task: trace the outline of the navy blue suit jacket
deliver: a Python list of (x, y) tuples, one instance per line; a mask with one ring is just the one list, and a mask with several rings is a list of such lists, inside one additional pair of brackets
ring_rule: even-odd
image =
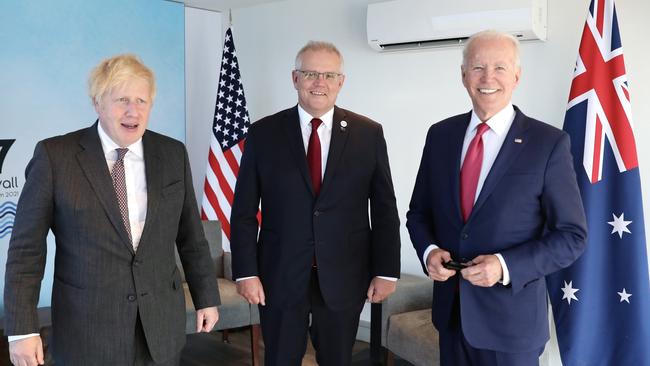
[[(450, 252), (454, 259), (471, 259), (482, 254), (502, 253), (509, 271), (511, 282), (507, 287), (499, 284), (489, 288), (476, 287), (458, 275), (444, 282), (434, 281), (433, 322), (437, 329), (445, 329), (449, 323), (456, 284), (459, 280), (461, 320), (463, 332), (468, 342), (477, 348), (508, 352), (522, 352), (542, 347), (549, 338), (547, 312), (547, 291), (544, 277), (573, 263), (584, 250), (586, 242), (586, 221), (574, 171), (568, 135), (559, 129), (528, 117), (515, 107), (516, 116), (498, 155), (487, 177), (467, 223), (463, 222), (460, 207), (459, 190), (460, 160), (464, 136), (471, 117), (471, 112), (449, 118), (433, 125), (429, 130), (407, 217), (407, 227), (420, 261), (428, 245), (435, 244)], [(426, 264), (422, 263), (426, 274)]]

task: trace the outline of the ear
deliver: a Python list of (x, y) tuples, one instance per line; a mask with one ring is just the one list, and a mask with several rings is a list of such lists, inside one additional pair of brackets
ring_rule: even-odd
[(518, 86), (520, 80), (521, 74), (521, 67), (517, 67), (516, 71), (515, 72), (515, 87)]
[(292, 73), (292, 81), (295, 89), (298, 90), (298, 79), (300, 75), (299, 74), (297, 71), (293, 70)]
[(343, 85), (345, 80), (345, 75), (341, 75), (341, 77), (339, 79), (339, 87), (340, 89)]
[(460, 67), (461, 71), (461, 78), (463, 86), (467, 87), (466, 80), (466, 72), (464, 66), (465, 65), (461, 65)]
[(92, 102), (93, 102), (93, 106), (97, 114), (100, 114), (100, 110), (101, 108), (99, 104), (99, 103), (95, 97), (93, 97)]

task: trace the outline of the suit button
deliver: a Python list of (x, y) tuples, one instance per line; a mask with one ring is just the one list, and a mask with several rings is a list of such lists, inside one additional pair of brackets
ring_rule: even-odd
[(462, 233), (461, 236), (462, 239), (464, 240), (468, 239), (469, 235), (466, 233)]
[(320, 217), (321, 212), (317, 210), (315, 211), (314, 212), (314, 216), (318, 217), (319, 215)]
[(132, 294), (130, 294), (127, 296), (127, 300), (131, 302), (135, 301), (136, 299), (136, 295)]
[(135, 266), (139, 266), (142, 262), (141, 260), (136, 259), (133, 261), (133, 265)]

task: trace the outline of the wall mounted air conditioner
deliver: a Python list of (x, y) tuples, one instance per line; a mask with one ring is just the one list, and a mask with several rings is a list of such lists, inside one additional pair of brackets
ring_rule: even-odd
[(460, 45), (472, 34), (485, 29), (493, 29), (509, 33), (521, 40), (546, 40), (547, 22), (547, 0), (432, 0), (395, 0), (369, 4), (367, 10), (367, 37), (369, 45), (374, 49), (381, 52), (420, 49), (424, 48)]

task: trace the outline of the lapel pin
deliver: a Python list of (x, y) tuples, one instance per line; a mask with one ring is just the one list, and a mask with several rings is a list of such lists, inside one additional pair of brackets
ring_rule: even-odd
[(520, 138), (516, 138), (515, 137), (514, 142), (519, 144), (523, 143), (523, 140)]
[(347, 125), (348, 125), (346, 121), (344, 120), (343, 119), (340, 123), (340, 128), (341, 132), (345, 132), (346, 130)]

